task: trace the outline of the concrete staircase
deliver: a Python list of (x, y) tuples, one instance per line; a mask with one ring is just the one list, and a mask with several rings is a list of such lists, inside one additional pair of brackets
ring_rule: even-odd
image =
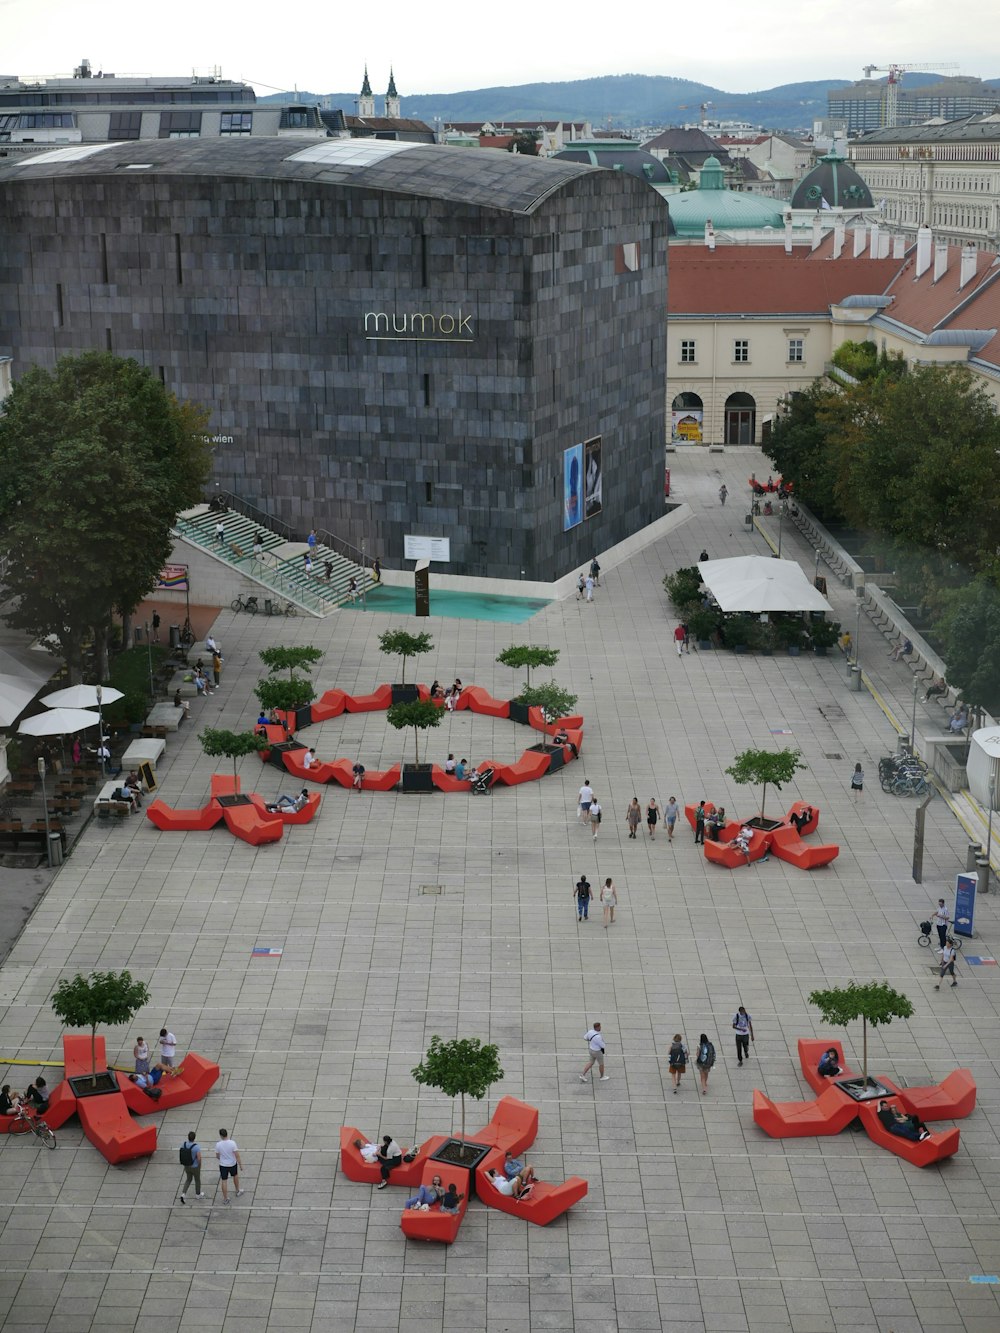
[[(359, 590), (372, 584), (370, 574), (353, 561), (329, 547), (319, 543), (311, 551), (312, 573), (307, 572), (304, 556), (310, 549), (307, 543), (290, 541), (257, 521), (232, 510), (211, 510), (208, 505), (199, 505), (180, 514), (174, 526), (177, 532), (187, 540), (203, 548), (261, 585), (305, 610), (320, 616), (330, 613), (349, 600), (348, 585), (352, 577), (356, 579)], [(254, 557), (253, 546), (258, 538), (264, 550), (260, 558)], [(217, 529), (221, 521), (225, 530), (221, 541)]]

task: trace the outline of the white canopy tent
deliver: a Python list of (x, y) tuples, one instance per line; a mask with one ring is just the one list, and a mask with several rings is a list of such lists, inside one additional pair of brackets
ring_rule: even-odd
[(723, 612), (825, 612), (832, 615), (833, 609), (829, 603), (814, 587), (797, 562), (760, 556), (747, 556), (698, 562), (697, 567), (703, 581)]

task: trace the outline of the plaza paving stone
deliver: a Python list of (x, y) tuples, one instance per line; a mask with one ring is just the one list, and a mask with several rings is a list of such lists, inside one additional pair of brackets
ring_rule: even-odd
[[(710, 652), (676, 658), (662, 577), (707, 549), (713, 557), (767, 550), (744, 523), (745, 477), (769, 467), (756, 451), (685, 452), (671, 460), (675, 494), (691, 511), (669, 534), (604, 574), (594, 603), (555, 601), (526, 625), (354, 614), (282, 622), (223, 614), (216, 626), (227, 656), (223, 687), (168, 746), (159, 793), (170, 805), (201, 805), (216, 766), (197, 745), (201, 725), (250, 726), (259, 648), (289, 640), (322, 647), (316, 685), (363, 693), (398, 673), (376, 643), (389, 624), (430, 630), (436, 646), (417, 675), (474, 682), (508, 696), (520, 676), (494, 663), (502, 647), (529, 639), (561, 649), (555, 677), (578, 695), (587, 726), (582, 760), (547, 779), (482, 798), (357, 794), (326, 787), (320, 818), (256, 852), (225, 832), (162, 834), (143, 819), (90, 827), (0, 970), (0, 1059), (59, 1059), (61, 1030), (47, 1002), (60, 975), (126, 966), (149, 982), (154, 1000), (130, 1028), (106, 1031), (111, 1058), (126, 1062), (135, 1036), (169, 1025), (186, 1047), (220, 1060), (224, 1078), (203, 1104), (156, 1115), (161, 1147), (152, 1159), (109, 1167), (71, 1121), (51, 1154), (20, 1138), (1, 1138), (0, 1322), (9, 1332), (116, 1329), (283, 1330), (710, 1330), (714, 1332), (1000, 1329), (997, 1288), (969, 1284), (970, 1275), (1000, 1273), (998, 968), (959, 966), (959, 989), (933, 992), (932, 955), (916, 946), (917, 922), (964, 866), (967, 835), (943, 799), (929, 805), (923, 886), (911, 879), (914, 804), (880, 792), (876, 765), (911, 712), (911, 676), (866, 623), (860, 653), (880, 697), (849, 692), (842, 656), (762, 657)], [(587, 1176), (588, 1198), (546, 1230), (474, 1204), (450, 1249), (405, 1241), (398, 1224), (402, 1195), (346, 1182), (336, 1167), (341, 1123), (415, 1142), (452, 1126), (452, 1104), (409, 1076), (435, 1032), (497, 1041), (506, 1075), (485, 1104), (469, 1103), (470, 1129), (508, 1092), (540, 1107), (540, 1135), (529, 1156), (543, 1177)], [(871, 1066), (904, 1083), (936, 1081), (959, 1064), (973, 1067), (980, 1093), (956, 1158), (922, 1172), (850, 1130), (833, 1139), (770, 1141), (751, 1122), (752, 1088), (784, 1100), (809, 1095), (797, 1071), (796, 1038), (825, 1031), (806, 995), (815, 987), (884, 977), (914, 1000), (915, 1017), (869, 1033)], [(833, 866), (806, 874), (773, 859), (735, 872), (707, 865), (687, 829), (629, 842), (623, 816), (631, 796), (722, 801), (731, 812), (755, 811), (757, 794), (736, 788), (723, 772), (738, 750), (774, 744), (800, 747), (808, 767), (789, 790), (767, 795), (770, 812), (801, 796), (821, 806), (820, 837), (842, 845)], [(179, 1208), (177, 1146), (190, 1127), (210, 1149), (224, 1124), (242, 1147), (246, 1196), (223, 1209), (211, 1160), (206, 1165), (207, 1204)], [(357, 754), (373, 769), (413, 746), (373, 714), (334, 719), (307, 733), (323, 759)], [(533, 739), (521, 728), (460, 712), (429, 737), (433, 757), (512, 758)], [(664, 1058), (673, 1032), (711, 1035), (720, 1056), (704, 1098), (691, 1069), (674, 1097)], [(577, 924), (571, 889), (581, 871), (597, 886), (610, 874), (621, 894), (616, 925)], [(584, 1032), (595, 1019), (604, 1024), (610, 1082), (580, 1084)], [(736, 1068), (729, 1019), (741, 1000), (752, 1014), (757, 1038), (748, 1067)], [(576, 820), (576, 790), (589, 777), (606, 811), (596, 844)], [(251, 758), (240, 763), (244, 787), (272, 796), (292, 781)], [(997, 954), (995, 896), (979, 903), (980, 953)], [(782, 551), (813, 574), (813, 554), (786, 524)], [(853, 595), (828, 579), (837, 614), (853, 629)], [(862, 800), (851, 799), (848, 776), (859, 759), (868, 777)], [(36, 1068), (6, 1066), (2, 1079), (23, 1086)], [(256, 945), (282, 948), (278, 959), (252, 958)], [(921, 705), (917, 731), (942, 728)], [(859, 1059), (860, 1030), (840, 1034)]]

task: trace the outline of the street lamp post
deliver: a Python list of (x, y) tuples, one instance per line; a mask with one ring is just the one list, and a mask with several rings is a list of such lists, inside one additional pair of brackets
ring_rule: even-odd
[(915, 752), (915, 718), (917, 702), (918, 680), (916, 676), (913, 677), (913, 693), (911, 717), (910, 748), (911, 752)]
[(148, 622), (144, 622), (144, 630), (147, 646), (147, 656), (149, 680), (150, 698), (151, 704), (155, 698), (155, 694), (151, 650), (151, 644), (149, 626)]
[(103, 722), (102, 701), (102, 688), (99, 683), (96, 687), (96, 695), (99, 717), (99, 747), (98, 747), (102, 779), (106, 776), (106, 771), (104, 753), (105, 748)]
[(363, 610), (366, 610), (366, 571), (367, 565), (364, 540), (362, 540), (362, 546), (361, 550), (362, 556), (362, 564), (360, 581)]
[(46, 838), (46, 853), (48, 865), (52, 866), (50, 835), (50, 825), (45, 778), (46, 774), (46, 763), (43, 756), (39, 756), (37, 762), (37, 768), (41, 780)]
[(982, 883), (977, 886), (978, 891), (985, 893), (989, 892), (991, 869), (992, 813), (994, 809), (996, 793), (996, 775), (997, 761), (994, 757), (991, 761), (991, 767), (988, 788), (988, 832)]

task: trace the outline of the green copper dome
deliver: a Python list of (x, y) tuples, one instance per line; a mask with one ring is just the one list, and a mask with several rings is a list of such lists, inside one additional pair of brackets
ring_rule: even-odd
[(701, 172), (699, 189), (669, 196), (670, 212), (678, 237), (703, 237), (706, 221), (711, 221), (716, 231), (758, 230), (766, 227), (783, 228), (786, 201), (766, 198), (753, 194), (736, 192), (726, 188), (723, 169), (717, 157), (712, 156), (705, 159)]
[(825, 208), (872, 209), (874, 205), (870, 189), (854, 168), (847, 162), (831, 154), (821, 158), (817, 164), (800, 182), (793, 193), (792, 207), (798, 209), (821, 209)]

